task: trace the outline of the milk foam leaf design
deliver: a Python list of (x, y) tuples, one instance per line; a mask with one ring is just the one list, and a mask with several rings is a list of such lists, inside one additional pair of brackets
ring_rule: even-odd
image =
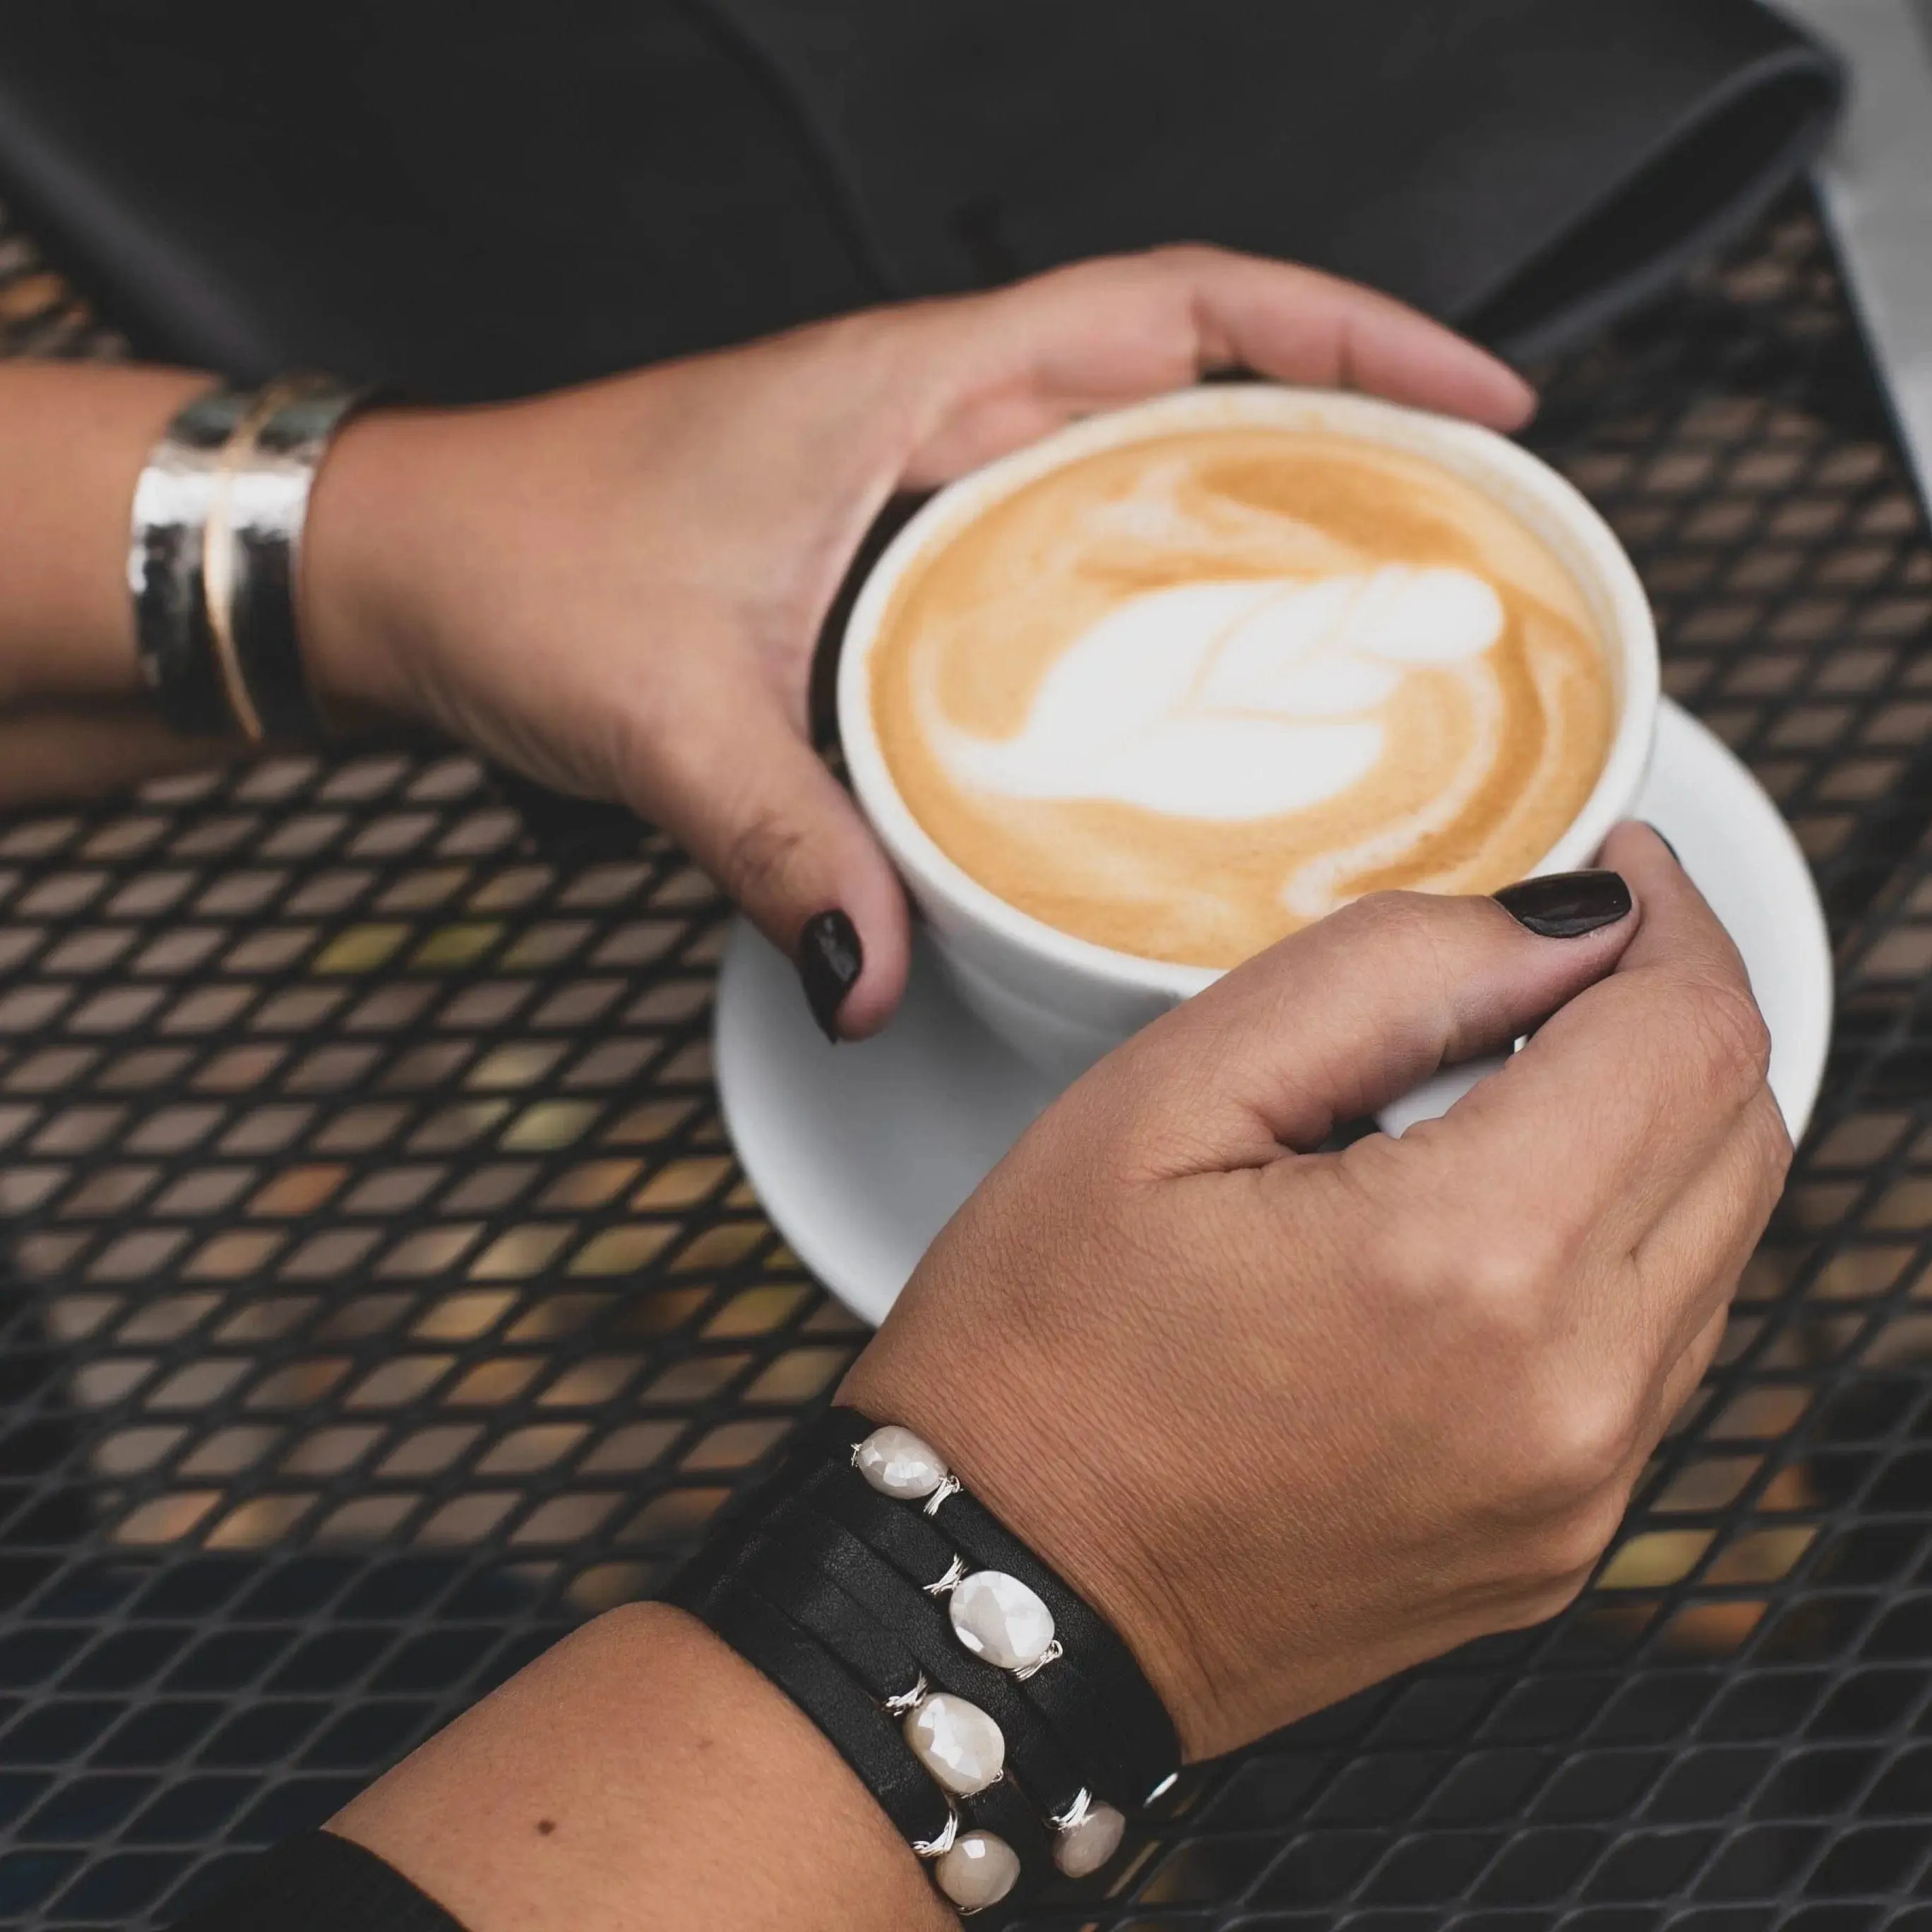
[(943, 718), (934, 693), (920, 694), (931, 742), (957, 782), (1009, 799), (1108, 801), (1176, 816), (1236, 822), (1273, 816), (1322, 804), (1362, 779), (1382, 758), (1386, 739), (1382, 712), (1412, 670), (1463, 665), (1492, 648), (1505, 622), (1502, 602), (1491, 585), (1466, 571), (1394, 566), (1321, 579), (1279, 578), (1191, 583), (1144, 593), (1120, 604), (1076, 638), (1043, 677), (1020, 732), (1008, 740), (988, 740), (962, 730)]
[(1384, 868), (1403, 863), (1423, 843), (1452, 826), (1472, 802), (1490, 776), (1502, 729), (1504, 705), (1500, 682), (1478, 661), (1466, 661), (1447, 667), (1459, 686), (1472, 725), (1468, 748), (1449, 782), (1413, 810), (1379, 827), (1355, 844), (1310, 860), (1290, 873), (1280, 890), (1280, 903), (1303, 921), (1318, 920), (1336, 910), (1355, 894), (1355, 882)]

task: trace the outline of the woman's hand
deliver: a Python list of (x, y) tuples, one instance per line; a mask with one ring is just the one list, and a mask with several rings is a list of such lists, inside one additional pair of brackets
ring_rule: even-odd
[(858, 1037), (881, 1026), (898, 1001), (907, 968), (908, 922), (902, 890), (852, 802), (811, 749), (806, 732), (809, 661), (827, 609), (866, 531), (894, 491), (929, 489), (1078, 415), (1188, 383), (1206, 370), (1240, 365), (1286, 380), (1348, 386), (1510, 428), (1528, 415), (1531, 392), (1485, 353), (1385, 297), (1301, 269), (1195, 247), (1083, 264), (994, 293), (874, 312), (526, 404), (489, 409), (377, 413), (345, 432), (320, 478), (305, 541), (302, 614), (313, 671), (342, 705), (427, 720), (552, 787), (625, 803), (672, 831), (788, 952), (814, 916), (838, 908), (856, 926), (863, 962), (836, 1012), (838, 1032)]
[[(1044, 1114), (942, 1234), (841, 1394), (926, 1436), (994, 1510), (1110, 1617), (1142, 1660), (1195, 1758), (1220, 1752), (1471, 1636), (1545, 1617), (1572, 1598), (1614, 1531), (1637, 1472), (1712, 1356), (1732, 1286), (1778, 1191), (1790, 1150), (1766, 1082), (1766, 1036), (1737, 953), (1660, 840), (1624, 826), (1605, 851), (1636, 901), (1580, 938), (1539, 938), (1492, 901), (1402, 896), (1365, 901), (1253, 960), (1110, 1055)], [(605, 1616), (481, 1704), (346, 1808), (332, 1827), (388, 1858), (479, 1932), (656, 1926), (923, 1928), (945, 1917), (880, 1810), (828, 1743), (768, 1682), (680, 1612), (636, 1606)], [(1320, 1154), (1335, 1124), (1371, 1111), (1448, 1061), (1492, 1051), (1534, 1028), (1530, 1044), (1439, 1122)]]
[[(1575, 1595), (1610, 1538), (1646, 1460), (1710, 1361), (1736, 1281), (1780, 1190), (1790, 1148), (1766, 1079), (1767, 1039), (1736, 950), (1659, 838), (1627, 826), (1605, 852), (1634, 892), (1636, 910), (1581, 938), (1538, 938), (1492, 901), (1391, 896), (1364, 901), (1252, 960), (1107, 1058), (1040, 1119), (944, 1232), (847, 1382), (842, 1398), (927, 1436), (994, 1510), (1109, 1616), (1139, 1656), (1195, 1758), (1220, 1753), (1465, 1640), (1547, 1617)], [(1318, 1153), (1336, 1125), (1371, 1112), (1448, 1063), (1493, 1051), (1535, 1028), (1528, 1045), (1438, 1122)]]

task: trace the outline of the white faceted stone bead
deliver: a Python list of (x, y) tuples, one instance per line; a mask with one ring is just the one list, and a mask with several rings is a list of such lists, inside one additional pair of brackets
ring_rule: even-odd
[(914, 1500), (925, 1497), (938, 1487), (946, 1474), (946, 1466), (929, 1445), (908, 1430), (896, 1425), (877, 1429), (859, 1445), (855, 1465), (873, 1489), (896, 1499)]
[(1065, 1875), (1076, 1879), (1090, 1876), (1106, 1864), (1120, 1846), (1126, 1822), (1122, 1813), (1103, 1801), (1094, 1800), (1081, 1822), (1058, 1833), (1054, 1852), (1055, 1864)]
[(947, 1790), (960, 1796), (970, 1795), (994, 1783), (1004, 1769), (1004, 1740), (1000, 1726), (987, 1713), (958, 1696), (941, 1691), (929, 1696), (906, 1717), (904, 1730), (910, 1748), (934, 1778)]
[(949, 1612), (956, 1635), (968, 1651), (1003, 1669), (1018, 1669), (1036, 1662), (1046, 1654), (1054, 1637), (1054, 1624), (1050, 1610), (1036, 1593), (1010, 1574), (983, 1570), (968, 1576), (950, 1593)]
[(1012, 1849), (997, 1834), (976, 1829), (959, 1836), (952, 1846), (935, 1862), (934, 1875), (946, 1897), (963, 1910), (973, 1911), (994, 1904), (1006, 1896), (1020, 1876), (1020, 1861)]

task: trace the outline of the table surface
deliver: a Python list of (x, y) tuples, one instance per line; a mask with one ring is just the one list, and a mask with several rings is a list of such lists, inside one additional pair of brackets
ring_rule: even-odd
[[(656, 1586), (734, 1486), (769, 1466), (802, 1410), (824, 1399), (864, 1337), (788, 1254), (733, 1165), (710, 1078), (709, 1006), (726, 908), (672, 847), (652, 837), (588, 856), (538, 844), (460, 756), (362, 756), (172, 782), (107, 807), (0, 822), (0, 1198), (14, 1264), (0, 1300), (0, 1926), (160, 1924), (251, 1849), (307, 1825), (578, 1618)], [(1818, 220), (1800, 199), (1681, 296), (1549, 374), (1536, 442), (1601, 504), (1636, 556), (1660, 611), (1669, 688), (1741, 752), (1789, 815), (1820, 877), (1838, 952), (1842, 1021), (1823, 1102), (1777, 1225), (1747, 1275), (1719, 1367), (1644, 1480), (1626, 1531), (1591, 1592), (1555, 1624), (1462, 1652), (1184, 1779), (1123, 1857), (1106, 1904), (1048, 1900), (1034, 1927), (1484, 1927), (1864, 1928), (1932, 1899), (1932, 1031), (1920, 990), (1932, 958), (1932, 550)], [(111, 356), (118, 345), (16, 234), (0, 227), (0, 350)]]

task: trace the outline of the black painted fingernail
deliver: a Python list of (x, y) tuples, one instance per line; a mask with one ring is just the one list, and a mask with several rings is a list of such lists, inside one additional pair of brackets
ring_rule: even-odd
[(862, 974), (863, 950), (853, 922), (842, 910), (833, 908), (815, 915), (805, 923), (798, 943), (796, 962), (808, 1004), (815, 1022), (830, 1041), (837, 1044), (836, 1018), (844, 1000)]
[(1634, 902), (1623, 878), (1612, 869), (1596, 869), (1530, 878), (1497, 892), (1493, 898), (1521, 924), (1538, 935), (1560, 939), (1582, 936), (1618, 922), (1630, 912)]
[(1676, 847), (1660, 829), (1651, 821), (1643, 821), (1658, 838), (1681, 867), (1682, 862)]

